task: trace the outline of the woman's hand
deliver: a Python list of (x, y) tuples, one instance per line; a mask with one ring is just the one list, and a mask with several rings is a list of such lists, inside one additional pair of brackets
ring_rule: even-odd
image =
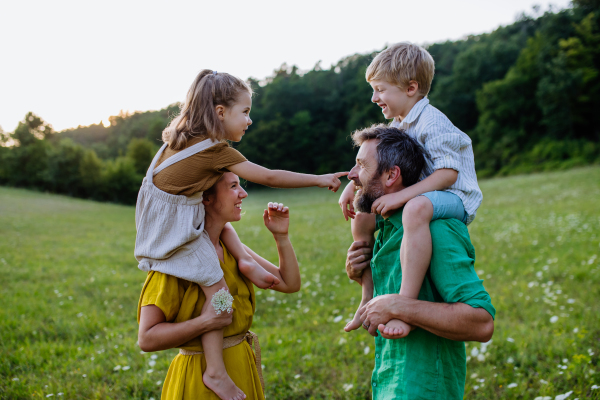
[(288, 234), (289, 224), (289, 208), (284, 206), (282, 203), (276, 203), (268, 202), (268, 209), (264, 210), (263, 217), (265, 225), (270, 232), (275, 236), (286, 235)]

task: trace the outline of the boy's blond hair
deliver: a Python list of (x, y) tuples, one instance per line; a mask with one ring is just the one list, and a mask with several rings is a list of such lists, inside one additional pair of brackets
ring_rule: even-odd
[(390, 46), (376, 56), (367, 69), (366, 74), (366, 80), (369, 82), (375, 80), (381, 80), (389, 82), (403, 89), (408, 87), (410, 81), (417, 81), (419, 88), (419, 93), (425, 96), (429, 93), (434, 75), (435, 68), (433, 59), (429, 52), (420, 46), (407, 42), (400, 42)]

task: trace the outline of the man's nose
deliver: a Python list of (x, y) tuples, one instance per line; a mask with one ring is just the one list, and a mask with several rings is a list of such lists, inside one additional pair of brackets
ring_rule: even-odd
[(350, 171), (348, 175), (348, 179), (353, 180), (357, 178), (358, 178), (358, 170), (357, 166), (354, 166)]

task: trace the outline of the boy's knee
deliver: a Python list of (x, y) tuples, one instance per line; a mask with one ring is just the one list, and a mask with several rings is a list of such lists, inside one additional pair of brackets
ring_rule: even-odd
[(423, 196), (418, 196), (418, 197), (411, 199), (406, 205), (404, 209), (402, 217), (403, 221), (403, 224), (407, 224), (411, 225), (416, 224), (426, 223), (428, 224), (431, 220), (433, 216), (433, 206), (431, 202), (427, 197)]

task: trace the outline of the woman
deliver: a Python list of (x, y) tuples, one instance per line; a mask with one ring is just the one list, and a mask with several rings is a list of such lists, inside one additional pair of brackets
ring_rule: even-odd
[[(232, 315), (225, 312), (217, 315), (212, 307), (205, 307), (205, 296), (197, 284), (155, 271), (149, 272), (142, 291), (138, 307), (139, 343), (141, 349), (148, 352), (180, 347), (180, 352), (171, 363), (163, 388), (162, 400), (201, 399), (220, 399), (215, 393), (206, 387), (202, 379), (206, 366), (200, 338), (202, 334), (215, 329), (224, 329), (223, 357), (227, 371), (237, 387), (242, 390), (248, 400), (264, 400), (264, 393), (256, 359), (248, 340), (255, 334), (249, 333), (255, 308), (255, 297), (252, 283), (239, 272), (236, 261), (219, 240), (220, 235), (226, 223), (241, 220), (241, 202), (247, 195), (235, 174), (228, 172), (210, 189), (204, 192), (205, 228), (219, 257), (227, 285), (234, 299)], [(288, 236), (289, 210), (281, 204), (270, 203), (263, 215), (265, 226), (271, 231), (276, 242), (280, 261), (277, 267), (247, 248), (248, 253), (264, 268), (278, 278), (280, 282), (271, 289), (286, 293), (299, 291), (301, 283), (297, 260)]]

